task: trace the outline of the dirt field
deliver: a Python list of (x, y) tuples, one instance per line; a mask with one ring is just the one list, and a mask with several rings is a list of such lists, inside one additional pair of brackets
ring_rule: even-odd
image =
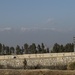
[(46, 69), (42, 70), (0, 70), (0, 75), (75, 75), (75, 70), (51, 70)]

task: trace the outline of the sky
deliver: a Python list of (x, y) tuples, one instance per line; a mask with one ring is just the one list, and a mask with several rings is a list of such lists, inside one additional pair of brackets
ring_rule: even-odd
[(44, 43), (48, 46), (52, 46), (53, 44), (57, 42), (57, 43), (62, 44), (71, 43), (73, 42), (73, 38), (75, 35), (75, 0), (0, 0), (0, 43), (5, 44), (10, 46), (14, 46), (18, 44), (19, 45), (24, 45), (22, 44), (27, 43), (29, 44), (34, 43), (39, 44), (43, 42)]

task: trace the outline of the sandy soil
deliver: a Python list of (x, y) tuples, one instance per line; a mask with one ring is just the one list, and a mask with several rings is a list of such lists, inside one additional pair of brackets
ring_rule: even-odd
[(3, 69), (1, 70), (0, 71), (0, 75), (75, 75), (75, 70), (55, 70), (43, 69), (31, 70), (17, 70), (13, 69), (15, 70), (9, 69), (10, 70), (6, 69), (5, 70)]

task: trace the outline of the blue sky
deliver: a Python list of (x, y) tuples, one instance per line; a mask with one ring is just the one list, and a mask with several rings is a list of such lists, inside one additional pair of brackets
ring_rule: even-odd
[[(43, 42), (47, 44), (51, 44), (50, 45), (56, 42), (59, 43), (63, 43), (72, 42), (72, 37), (75, 35), (74, 31), (75, 33), (75, 0), (0, 0), (0, 34), (2, 35), (0, 39), (2, 43), (4, 43), (8, 45), (20, 44), (21, 45), (26, 42), (29, 43), (36, 42), (34, 43), (39, 43)], [(10, 36), (12, 36), (13, 34), (14, 38)], [(51, 40), (51, 41), (48, 40), (52, 39)], [(17, 40), (16, 42), (14, 41)], [(61, 41), (62, 40), (64, 41)]]

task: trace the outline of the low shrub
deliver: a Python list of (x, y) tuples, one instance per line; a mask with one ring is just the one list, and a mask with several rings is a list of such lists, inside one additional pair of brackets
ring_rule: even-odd
[(68, 70), (75, 70), (75, 62), (72, 62), (68, 64), (67, 67)]
[(27, 67), (27, 62), (25, 58), (23, 62), (24, 66), (24, 69), (28, 68)]
[(4, 67), (4, 65), (0, 65), (0, 69), (3, 69)]
[(35, 69), (41, 69), (43, 67), (39, 64), (38, 63), (35, 67)]

